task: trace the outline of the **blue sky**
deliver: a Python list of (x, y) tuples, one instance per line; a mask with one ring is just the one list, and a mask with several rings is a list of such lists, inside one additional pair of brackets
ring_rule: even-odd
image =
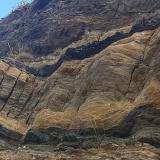
[[(23, 0), (0, 0), (0, 19), (8, 15), (17, 5), (17, 4), (21, 2)], [(29, 2), (32, 0), (27, 0)]]

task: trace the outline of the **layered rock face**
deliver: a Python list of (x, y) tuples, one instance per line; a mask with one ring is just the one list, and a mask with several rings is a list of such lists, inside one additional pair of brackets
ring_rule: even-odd
[[(52, 145), (54, 152), (75, 149), (91, 149), (91, 153), (97, 155), (91, 148), (99, 148), (105, 158), (116, 159), (114, 149), (114, 145), (118, 145), (116, 151), (120, 152), (128, 146), (128, 151), (131, 156), (127, 159), (136, 159), (134, 154), (138, 150), (144, 149), (147, 154), (150, 149), (151, 156), (146, 157), (149, 159), (158, 159), (159, 154), (159, 150), (145, 144), (147, 146), (136, 146), (135, 142), (147, 143), (156, 147), (160, 147), (160, 85), (159, 58), (160, 51), (159, 47), (160, 35), (160, 18), (158, 1), (123, 1), (101, 1), (96, 3), (95, 1), (87, 1), (83, 7), (84, 1), (57, 1), (45, 0), (47, 1), (36, 0), (31, 5), (23, 7), (29, 19), (25, 18), (26, 22), (33, 20), (39, 13), (41, 20), (37, 26), (38, 20), (34, 22), (37, 27), (42, 26), (48, 31), (47, 26), (43, 26), (44, 21), (49, 23), (49, 20), (44, 15), (55, 13), (52, 20), (58, 15), (60, 19), (60, 25), (66, 23), (73, 24), (66, 19), (61, 20), (60, 16), (68, 16), (69, 8), (72, 8), (74, 16), (80, 12), (82, 17), (72, 19), (78, 27), (72, 28), (72, 26), (65, 25), (71, 29), (70, 36), (64, 31), (66, 34), (53, 38), (52, 51), (59, 47), (63, 41), (61, 48), (66, 47), (50, 59), (46, 57), (29, 60), (27, 59), (17, 59), (6, 57), (1, 58), (0, 65), (0, 126), (0, 136), (11, 140), (23, 142), (33, 149), (30, 143), (48, 145)], [(6, 19), (1, 21), (0, 27), (6, 25), (12, 19), (11, 27), (8, 28), (8, 33), (10, 33), (13, 26), (13, 22), (17, 23), (17, 17), (12, 17), (14, 13), (19, 14), (22, 8), (9, 15)], [(41, 45), (45, 47), (47, 37), (42, 35), (42, 37), (38, 37), (35, 41), (30, 41), (34, 47), (38, 41), (38, 49), (42, 51)], [(13, 38), (15, 33), (9, 34), (0, 32), (0, 42), (0, 46)], [(90, 23), (91, 33), (87, 35), (79, 34), (77, 30), (82, 31)], [(106, 26), (107, 18), (111, 19), (114, 10), (109, 6), (116, 7), (115, 15), (116, 19)], [(87, 159), (88, 153), (84, 156), (84, 150), (79, 150), (72, 158), (78, 154)], [(108, 151), (104, 148), (111, 145), (112, 156), (110, 158)], [(24, 41), (23, 34), (29, 34), (31, 30), (24, 28), (28, 31), (21, 34)], [(79, 23), (83, 21), (86, 26), (82, 29)], [(142, 159), (146, 159), (143, 151), (139, 156)], [(21, 150), (15, 155), (18, 157), (25, 151)], [(97, 13), (90, 22), (89, 16), (96, 13)], [(24, 153), (29, 157), (37, 153), (33, 153), (29, 150), (32, 154)], [(106, 12), (97, 12), (104, 7)], [(57, 32), (57, 21), (55, 21), (55, 32)], [(34, 31), (32, 35), (35, 39), (37, 32)], [(91, 11), (88, 7), (93, 8), (93, 4), (97, 6)], [(100, 32), (92, 32), (99, 27)], [(141, 19), (134, 21), (139, 14)], [(79, 37), (73, 40), (72, 34)], [(125, 155), (120, 155), (121, 159), (126, 158)], [(0, 50), (5, 53), (5, 46)], [(50, 13), (49, 7), (55, 11)], [(46, 151), (45, 147), (40, 146), (41, 149)], [(18, 36), (14, 42), (19, 41)], [(127, 17), (126, 12), (132, 17)], [(19, 23), (23, 22), (19, 17)], [(107, 7), (112, 9), (108, 12)], [(35, 55), (40, 53), (35, 51)], [(28, 28), (31, 24), (32, 23), (28, 23)], [(57, 40), (55, 45), (54, 38)], [(10, 37), (6, 39), (6, 35)], [(54, 155), (47, 155), (51, 157)]]
[[(150, 127), (155, 127), (157, 133), (158, 121), (158, 116), (157, 118), (159, 102), (158, 90), (159, 86), (158, 73), (158, 55), (159, 27), (157, 29), (136, 33), (129, 37), (116, 42), (112, 44), (99, 53), (92, 57), (81, 60), (64, 61), (60, 67), (48, 78), (39, 78), (18, 69), (11, 65), (1, 62), (1, 100), (1, 111), (3, 115), (6, 115), (6, 118), (12, 118), (22, 123), (21, 126), (28, 128), (27, 123), (32, 128), (48, 128), (57, 127), (63, 129), (79, 129), (98, 128), (106, 131), (116, 127), (113, 133), (118, 135), (116, 136), (128, 136), (133, 134), (137, 134), (138, 129), (132, 133), (132, 128), (136, 127), (136, 123), (130, 126), (129, 124), (136, 120), (140, 112), (138, 112), (140, 106), (145, 105), (143, 113), (145, 117), (156, 119), (148, 128), (147, 132), (150, 131)], [(137, 109), (138, 115), (128, 120), (125, 118), (128, 114), (133, 112)], [(148, 106), (152, 109), (153, 115), (151, 116), (148, 112)], [(142, 123), (140, 130), (147, 129), (145, 125)], [(121, 125), (126, 128), (124, 131), (123, 127), (117, 127)], [(121, 135), (121, 130), (126, 132)], [(153, 50), (156, 51), (153, 56)], [(153, 57), (152, 60), (148, 57)], [(157, 114), (154, 114), (154, 109)], [(126, 28), (123, 29), (125, 33)]]

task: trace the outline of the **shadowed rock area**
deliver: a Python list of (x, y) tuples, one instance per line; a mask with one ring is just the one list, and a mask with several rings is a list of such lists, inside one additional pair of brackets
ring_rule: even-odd
[(110, 139), (110, 141), (114, 141), (117, 137), (117, 141), (121, 138), (126, 139), (126, 142), (134, 143), (137, 141), (139, 141), (143, 143), (149, 143), (154, 146), (159, 147), (160, 145), (160, 133), (159, 126), (160, 109), (156, 107), (150, 106), (141, 106), (143, 107), (139, 107), (128, 114), (128, 116), (123, 119), (118, 125), (108, 130), (106, 130), (102, 128), (93, 128), (74, 130), (66, 130), (58, 128), (38, 129), (33, 129), (29, 130), (24, 139), (25, 144), (26, 143), (48, 143), (56, 146), (60, 144), (61, 144), (61, 147), (66, 145), (71, 146), (75, 148), (80, 148), (78, 147), (86, 148), (84, 147), (90, 148), (95, 143), (93, 142), (97, 142), (97, 147), (103, 143), (107, 143), (108, 139)]

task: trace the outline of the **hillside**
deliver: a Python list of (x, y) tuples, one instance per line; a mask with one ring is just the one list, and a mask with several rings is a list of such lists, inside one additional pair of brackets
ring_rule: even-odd
[(1, 55), (5, 55), (8, 53), (12, 53), (26, 52), (31, 54), (40, 56), (45, 55), (51, 54), (57, 49), (66, 47), (71, 44), (71, 43), (81, 39), (84, 35), (88, 34), (93, 31), (102, 33), (108, 31), (112, 29), (116, 29), (130, 24), (135, 22), (135, 20), (145, 16), (151, 15), (156, 12), (159, 8), (159, 1), (149, 0), (113, 0), (115, 1), (107, 0), (102, 0), (98, 1), (94, 0), (64, 0), (45, 0), (45, 2), (42, 0), (35, 0), (32, 4), (24, 6), (18, 8), (14, 11), (7, 17), (0, 21), (0, 41)]
[(9, 16), (0, 21), (0, 126), (0, 137), (2, 152), (0, 150), (0, 158), (4, 159), (15, 160), (20, 159), (29, 160), (33, 158), (39, 160), (40, 158), (48, 160), (61, 159), (75, 159), (98, 160), (104, 159), (115, 160), (130, 159), (147, 160), (159, 160), (160, 154), (160, 72), (159, 68), (160, 56), (160, 48), (159, 48), (160, 36), (160, 1), (136, 0), (116, 0), (112, 1), (108, 0), (95, 1), (85, 0), (34, 0), (32, 3), (21, 7), (12, 12)]

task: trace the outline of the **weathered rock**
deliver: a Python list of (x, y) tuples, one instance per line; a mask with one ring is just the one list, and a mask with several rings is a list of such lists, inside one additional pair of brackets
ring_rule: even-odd
[[(136, 107), (133, 102), (135, 99), (137, 104), (139, 96), (136, 96), (143, 92), (143, 86), (148, 83), (145, 78), (149, 72), (149, 66), (144, 65), (142, 59), (146, 46), (146, 45), (155, 31), (149, 31), (137, 33), (132, 36), (117, 42), (111, 45), (100, 53), (88, 59), (71, 61), (64, 62), (58, 70), (46, 80), (41, 80), (30, 75), (11, 66), (11, 67), (2, 61), (0, 64), (9, 70), (2, 69), (3, 74), (1, 85), (1, 92), (2, 110), (10, 117), (15, 118), (23, 122), (30, 123), (34, 122), (33, 126), (38, 128), (57, 127), (59, 126), (63, 128), (84, 128), (97, 127), (109, 129), (115, 126), (130, 112)], [(51, 110), (43, 110), (48, 107)]]
[(0, 138), (7, 139), (7, 140), (11, 140), (19, 142), (23, 139), (22, 138), (23, 135), (17, 132), (15, 132), (11, 130), (9, 130), (1, 126), (0, 129)]
[(46, 146), (37, 146), (37, 149), (33, 150), (36, 146), (31, 146), (32, 149), (23, 149), (23, 147), (19, 149), (12, 149), (5, 151), (1, 151), (0, 154), (0, 158), (6, 160), (4, 159), (13, 160), (39, 160), (43, 159), (44, 160), (54, 160), (58, 159), (73, 160), (79, 160), (83, 159), (88, 160), (100, 160), (104, 159), (111, 160), (119, 160), (124, 159), (128, 160), (137, 159), (145, 160), (147, 159), (158, 160), (159, 158), (159, 149), (157, 149), (149, 145), (145, 145), (143, 146), (137, 145), (136, 147), (131, 145), (129, 146), (123, 147), (125, 146), (118, 146), (115, 150), (115, 148), (108, 147), (104, 149), (100, 148), (96, 149), (82, 150), (84, 149), (79, 150), (71, 149), (67, 151), (55, 152), (48, 152), (47, 150), (51, 149), (51, 147), (44, 145)]

